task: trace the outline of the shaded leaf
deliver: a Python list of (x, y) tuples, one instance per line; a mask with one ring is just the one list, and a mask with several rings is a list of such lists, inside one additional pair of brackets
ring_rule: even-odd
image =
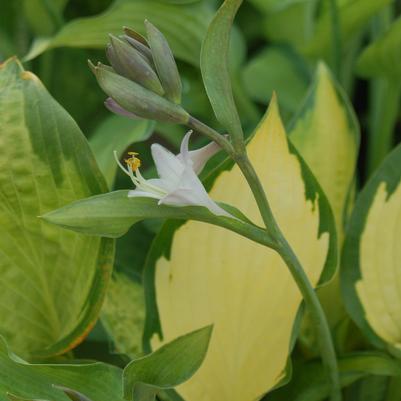
[(264, 50), (249, 61), (246, 65), (243, 71), (243, 78), (246, 89), (253, 99), (263, 104), (267, 104), (274, 91), (278, 92), (280, 104), (288, 111), (295, 112), (306, 93), (308, 81), (308, 72), (302, 60), (288, 49), (279, 47), (269, 46)]
[(109, 32), (116, 35), (120, 34), (123, 26), (128, 26), (143, 34), (145, 33), (143, 22), (146, 18), (155, 25), (164, 33), (177, 57), (194, 65), (198, 65), (201, 42), (206, 31), (208, 22), (211, 17), (211, 10), (207, 4), (203, 2), (181, 5), (172, 4), (155, 0), (124, 0), (115, 2), (106, 12), (94, 17), (81, 18), (68, 23), (53, 37), (35, 42), (26, 58), (31, 59), (49, 49), (62, 46), (88, 48), (103, 48), (106, 44)]
[[(323, 366), (318, 362), (301, 363), (294, 364), (293, 380), (286, 386), (274, 392), (268, 397), (268, 401), (279, 401), (283, 400), (300, 401), (320, 401), (326, 399), (330, 394), (330, 383), (328, 383)], [(343, 388), (363, 377), (371, 375), (390, 376), (397, 376), (401, 374), (401, 364), (397, 361), (385, 354), (372, 352), (362, 352), (344, 356), (339, 358), (340, 381)]]
[[(393, 0), (354, 0), (352, 1), (344, 1), (340, 3), (338, 8), (339, 16), (340, 28), (342, 43), (347, 44), (353, 36), (358, 34), (366, 25), (370, 18), (387, 5)], [(331, 48), (332, 31), (331, 14), (328, 6), (325, 11), (317, 20), (312, 39), (303, 46), (300, 47), (301, 52), (309, 56), (318, 57), (323, 57), (328, 56)]]
[(357, 71), (361, 76), (368, 77), (386, 77), (398, 80), (401, 78), (401, 56), (399, 50), (401, 46), (401, 17), (394, 21), (387, 31), (368, 46), (359, 57), (357, 64)]
[(89, 238), (66, 232), (42, 223), (37, 216), (79, 198), (100, 193), (106, 190), (106, 185), (84, 137), (73, 120), (48, 93), (36, 76), (24, 70), (16, 59), (11, 59), (0, 67), (0, 275), (2, 279), (0, 332), (9, 342), (13, 350), (25, 356), (57, 354), (70, 349), (82, 340), (96, 321), (103, 299), (112, 267), (113, 242), (105, 239)]

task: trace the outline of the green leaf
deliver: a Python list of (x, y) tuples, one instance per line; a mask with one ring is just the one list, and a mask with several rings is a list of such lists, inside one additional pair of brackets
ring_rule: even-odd
[(24, 15), (35, 34), (39, 36), (44, 36), (53, 34), (62, 23), (63, 19), (62, 12), (68, 0), (23, 0), (22, 6)]
[(70, 400), (75, 401), (91, 401), (90, 399), (81, 393), (75, 390), (71, 389), (67, 387), (61, 386), (53, 386), (57, 389), (63, 391)]
[(18, 353), (26, 357), (58, 354), (72, 348), (83, 339), (97, 319), (111, 272), (114, 242), (106, 239), (90, 238), (66, 232), (45, 224), (37, 216), (80, 198), (100, 193), (106, 190), (106, 185), (83, 135), (73, 120), (49, 94), (36, 76), (24, 70), (16, 59), (11, 59), (0, 67), (0, 250), (0, 274), (2, 279), (0, 332)]
[(87, 234), (114, 238), (124, 235), (132, 225), (144, 219), (168, 218), (170, 219), (197, 220), (224, 227), (239, 233), (252, 231), (257, 234), (261, 229), (253, 225), (245, 223), (246, 219), (241, 212), (227, 205), (223, 205), (228, 211), (239, 219), (214, 215), (207, 208), (199, 206), (173, 207), (175, 206), (158, 205), (158, 200), (152, 198), (138, 197), (128, 198), (128, 190), (121, 190), (80, 200), (59, 209), (48, 213), (42, 216), (44, 220), (70, 230)]
[(347, 308), (350, 315), (370, 341), (378, 347), (386, 348), (401, 357), (401, 293), (400, 289), (401, 275), (399, 267), (399, 262), (401, 258), (401, 249), (399, 245), (399, 239), (401, 235), (400, 215), (401, 211), (401, 145), (398, 145), (387, 157), (359, 195), (347, 229), (342, 261), (342, 287)]
[[(366, 25), (372, 16), (389, 4), (393, 0), (354, 0), (350, 1), (344, 1), (340, 3), (338, 8), (340, 25), (341, 39), (344, 44), (350, 43), (350, 39), (361, 31)], [(332, 28), (331, 15), (328, 7), (318, 19), (312, 38), (307, 44), (299, 48), (301, 52), (309, 56), (316, 57), (329, 57), (331, 47), (332, 35)]]
[[(144, 271), (146, 306), (145, 344), (153, 349), (182, 334), (199, 326), (213, 323), (215, 329), (205, 361), (195, 376), (176, 390), (186, 400), (253, 401), (281, 383), (289, 376), (289, 355), (298, 332), (298, 313), (302, 298), (284, 263), (274, 251), (220, 228), (189, 221), (178, 226), (177, 222), (168, 222), (153, 243)], [(277, 102), (273, 99), (270, 107), (247, 147), (248, 154), (269, 197), (273, 211), (286, 237), (305, 266), (313, 287), (330, 279), (336, 264), (336, 250), (334, 221), (324, 195), (288, 140), (278, 112)], [(231, 170), (224, 170), (214, 182), (210, 194), (214, 198), (233, 204), (257, 224), (263, 223), (251, 192), (238, 167), (234, 165)], [(217, 168), (213, 175), (222, 170)]]
[(245, 87), (252, 99), (264, 104), (268, 103), (274, 91), (278, 92), (280, 105), (288, 111), (295, 112), (305, 95), (307, 88), (309, 77), (307, 68), (299, 57), (288, 49), (283, 47), (269, 46), (250, 60), (246, 65), (243, 71), (243, 78)]
[[(328, 383), (323, 366), (318, 362), (303, 362), (303, 363), (294, 364), (293, 380), (286, 386), (277, 390), (270, 395), (268, 401), (280, 401), (284, 400), (299, 401), (321, 401), (328, 398), (330, 391), (330, 383)], [(401, 364), (384, 353), (374, 352), (361, 352), (340, 357), (338, 363), (339, 363), (340, 379), (342, 387), (346, 387), (361, 378), (369, 375), (390, 376), (399, 376), (401, 373)]]
[(212, 326), (208, 326), (203, 328), (182, 336), (165, 345), (151, 354), (133, 361), (124, 369), (123, 376), (124, 395), (126, 399), (138, 401), (153, 401), (158, 391), (162, 389), (170, 389), (181, 384), (189, 379), (200, 367), (205, 357), (212, 332)]
[(358, 74), (364, 77), (387, 77), (391, 79), (398, 80), (401, 78), (401, 55), (399, 50), (401, 46), (401, 16), (389, 27), (388, 31), (367, 46), (359, 57), (357, 64), (357, 70)]
[(113, 150), (117, 151), (117, 155), (121, 157), (126, 148), (131, 144), (147, 140), (152, 135), (155, 123), (147, 120), (133, 120), (118, 116), (110, 116), (99, 125), (90, 139), (90, 144), (100, 168), (107, 181), (110, 188), (113, 183), (117, 169), (117, 164), (113, 155)]
[(101, 318), (104, 328), (113, 340), (115, 348), (115, 352), (125, 354), (132, 358), (136, 357), (142, 353), (142, 339), (145, 316), (145, 310), (144, 295), (142, 286), (129, 278), (124, 274), (117, 273), (113, 277), (110, 283), (105, 301), (102, 309)]
[(59, 389), (54, 386), (67, 387), (84, 395), (88, 398), (95, 401), (123, 401), (121, 388), (122, 370), (116, 367), (102, 363), (80, 364), (28, 364), (9, 351), (4, 341), (0, 336), (0, 401), (10, 401), (6, 394), (11, 393), (17, 400), (28, 399), (55, 401), (68, 401), (68, 397)]
[(160, 29), (165, 35), (177, 57), (194, 65), (198, 65), (201, 42), (205, 34), (211, 15), (211, 8), (204, 2), (179, 5), (153, 0), (124, 0), (114, 2), (112, 6), (105, 12), (97, 16), (78, 19), (68, 23), (54, 36), (48, 39), (45, 44), (42, 38), (40, 43), (34, 43), (29, 53), (26, 57), (27, 60), (33, 59), (46, 50), (62, 46), (86, 48), (104, 48), (108, 40), (109, 32), (116, 35), (121, 34), (122, 26), (129, 26), (144, 35), (145, 31), (143, 21), (147, 19)]
[(229, 133), (238, 138), (242, 136), (242, 129), (241, 124), (234, 100), (231, 84), (228, 62), (230, 34), (235, 15), (243, 0), (226, 0), (220, 8), (213, 19), (209, 27), (202, 46), (201, 57), (201, 71), (206, 91), (217, 119)]

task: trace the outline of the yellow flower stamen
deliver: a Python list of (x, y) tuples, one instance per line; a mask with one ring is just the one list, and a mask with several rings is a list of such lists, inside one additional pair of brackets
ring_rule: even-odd
[(128, 152), (129, 158), (124, 160), (131, 170), (135, 172), (141, 165), (141, 160), (135, 156), (139, 155), (138, 154), (137, 152)]

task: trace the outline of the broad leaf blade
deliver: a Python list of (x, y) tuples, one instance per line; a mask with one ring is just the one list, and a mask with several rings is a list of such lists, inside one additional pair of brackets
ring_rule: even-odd
[(162, 389), (170, 389), (181, 384), (190, 378), (200, 367), (205, 357), (212, 332), (212, 326), (209, 326), (182, 336), (165, 345), (151, 354), (139, 359), (132, 361), (124, 370), (123, 376), (124, 392), (125, 398), (129, 400), (142, 401), (153, 401), (157, 392)]
[(84, 137), (72, 119), (50, 96), (36, 76), (23, 70), (18, 61), (12, 59), (1, 66), (0, 75), (0, 268), (3, 286), (0, 296), (0, 307), (1, 311), (0, 332), (10, 343), (12, 349), (25, 356), (36, 354), (48, 355), (65, 351), (81, 341), (97, 319), (112, 266), (113, 242), (109, 240), (83, 237), (44, 224), (37, 216), (84, 196), (89, 196), (104, 191), (106, 186)]
[(341, 276), (345, 302), (350, 315), (370, 340), (379, 347), (386, 347), (400, 355), (401, 345), (401, 294), (400, 289), (401, 275), (399, 267), (399, 262), (401, 258), (401, 249), (398, 244), (401, 233), (400, 215), (401, 195), (401, 145), (398, 145), (383, 162), (376, 173), (367, 184), (358, 198), (347, 230), (342, 261), (343, 268)]
[(237, 11), (243, 0), (226, 0), (220, 8), (210, 24), (202, 46), (201, 59), (201, 70), (203, 79), (207, 93), (217, 119), (229, 133), (238, 137), (242, 135), (242, 130), (232, 91), (230, 78), (228, 57), (230, 36), (233, 20)]
[(47, 44), (42, 40), (34, 44), (26, 58), (32, 59), (48, 49), (59, 47), (104, 48), (108, 39), (108, 34), (111, 33), (116, 35), (121, 34), (122, 26), (129, 26), (141, 33), (145, 33), (143, 21), (147, 19), (160, 29), (164, 33), (170, 44), (174, 53), (177, 57), (194, 65), (198, 65), (201, 43), (206, 31), (208, 22), (211, 17), (211, 8), (203, 2), (182, 5), (165, 3), (155, 0), (123, 0), (114, 2), (112, 6), (105, 12), (94, 17), (82, 18), (73, 21), (67, 24), (54, 36), (48, 39)]
[(27, 399), (55, 401), (68, 401), (69, 399), (61, 390), (56, 388), (55, 385), (72, 389), (95, 401), (123, 401), (121, 388), (122, 370), (113, 366), (100, 363), (70, 365), (62, 364), (28, 364), (13, 354), (8, 350), (5, 341), (0, 337), (0, 401), (10, 401), (6, 394), (11, 393), (19, 399)]
[[(301, 296), (283, 262), (275, 252), (220, 228), (188, 222), (178, 227), (172, 223), (168, 224), (155, 241), (145, 269), (145, 278), (147, 298), (147, 316), (146, 337), (154, 349), (177, 336), (201, 325), (214, 324), (214, 332), (205, 361), (194, 377), (176, 389), (181, 397), (192, 400), (251, 401), (258, 398), (281, 382), (287, 371), (287, 361), (293, 339), (293, 326), (301, 300)], [(267, 114), (260, 124), (248, 147), (248, 153), (267, 192), (280, 226), (304, 265), (314, 286), (331, 276), (335, 263), (336, 244), (333, 219), (324, 196), (309, 172), (288, 143), (274, 100)], [(258, 209), (247, 185), (238, 168), (234, 166), (230, 171), (225, 171), (216, 179), (210, 193), (213, 198), (234, 204), (255, 222), (261, 223)]]

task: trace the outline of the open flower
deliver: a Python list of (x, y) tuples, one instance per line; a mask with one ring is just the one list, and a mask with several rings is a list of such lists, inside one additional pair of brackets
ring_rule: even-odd
[(203, 206), (216, 215), (233, 217), (213, 201), (208, 195), (198, 176), (208, 160), (220, 149), (218, 145), (213, 142), (195, 151), (189, 151), (188, 147), (189, 141), (192, 131), (189, 131), (182, 140), (180, 153), (175, 155), (159, 144), (153, 144), (151, 148), (152, 156), (155, 163), (159, 178), (146, 180), (139, 171), (140, 161), (137, 157), (137, 153), (131, 152), (129, 159), (125, 160), (127, 167), (125, 168), (119, 161), (115, 152), (117, 162), (121, 168), (131, 179), (137, 188), (130, 191), (128, 197), (151, 197), (159, 200), (159, 205), (164, 204), (172, 206)]

